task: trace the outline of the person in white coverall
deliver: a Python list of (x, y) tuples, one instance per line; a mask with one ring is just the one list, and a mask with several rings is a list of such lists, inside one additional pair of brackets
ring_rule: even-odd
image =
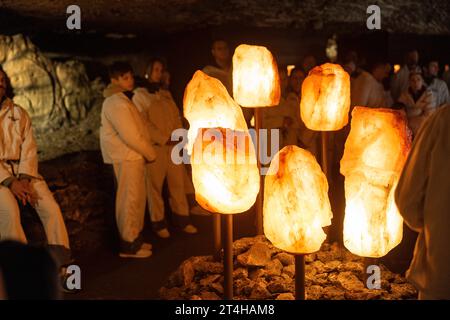
[[(232, 70), (232, 58), (228, 44), (225, 40), (221, 39), (217, 39), (213, 41), (211, 49), (211, 53), (214, 60), (213, 64), (208, 65), (204, 67), (202, 71), (209, 76), (218, 79), (226, 88), (230, 96), (233, 97)], [(249, 126), (251, 119), (253, 116), (253, 109), (249, 108), (241, 107), (244, 117)]]
[[(195, 190), (193, 184), (191, 175), (188, 169), (187, 164), (182, 165), (184, 173), (184, 186), (190, 209), (190, 213), (195, 215), (206, 216), (212, 215), (211, 213), (202, 208), (198, 203), (195, 198)], [(162, 73), (161, 82), (160, 86), (158, 88), (169, 91), (170, 87), (171, 79), (171, 75), (167, 69), (163, 68), (164, 69)], [(142, 87), (151, 86), (151, 81), (150, 83), (146, 78), (145, 81), (142, 85)], [(189, 125), (185, 118), (182, 118), (183, 127), (188, 127)], [(148, 114), (144, 114), (144, 118), (148, 118)], [(153, 127), (151, 123), (149, 123), (149, 128)], [(148, 201), (152, 201), (150, 197)], [(150, 87), (150, 91), (153, 91)], [(147, 73), (147, 78), (149, 77)], [(187, 123), (184, 123), (185, 120)]]
[(397, 101), (400, 96), (404, 91), (408, 89), (409, 83), (409, 73), (417, 71), (419, 68), (419, 54), (417, 50), (411, 50), (406, 53), (405, 58), (405, 63), (397, 73), (396, 72), (391, 80), (391, 93), (393, 101)]
[(383, 84), (383, 80), (389, 76), (390, 69), (390, 65), (386, 63), (380, 62), (374, 64), (371, 68), (371, 72), (363, 71), (354, 79), (352, 84), (351, 101), (351, 106), (363, 106), (375, 108), (383, 108), (390, 107), (387, 102)]
[(60, 208), (56, 202), (44, 179), (38, 172), (37, 146), (33, 134), (31, 120), (27, 112), (22, 108), (14, 103), (6, 94), (8, 87), (7, 77), (4, 71), (0, 68), (0, 240), (14, 240), (24, 243), (28, 242), (21, 224), (19, 202), (23, 205), (29, 204), (34, 207), (44, 227), (50, 251), (54, 254), (59, 266), (63, 266), (71, 263), (71, 256), (68, 235)]
[(421, 73), (417, 72), (411, 72), (409, 75), (409, 88), (401, 94), (397, 102), (398, 105), (404, 107), (406, 111), (408, 119), (408, 125), (413, 132), (414, 136), (416, 135), (419, 129), (428, 116), (436, 110), (436, 102), (435, 97), (432, 91), (426, 87)]
[(197, 229), (190, 222), (188, 201), (186, 195), (185, 183), (186, 173), (183, 164), (175, 164), (171, 157), (173, 147), (179, 141), (172, 141), (171, 136), (173, 131), (182, 127), (180, 113), (169, 91), (161, 88), (161, 80), (164, 66), (161, 60), (153, 59), (147, 69), (148, 84), (144, 87), (135, 89), (133, 101), (141, 112), (149, 130), (151, 138), (156, 142), (155, 148), (156, 156), (155, 162), (147, 164), (147, 172), (146, 181), (148, 206), (151, 212), (151, 219), (155, 232), (162, 238), (168, 238), (170, 235), (165, 217), (164, 201), (162, 195), (164, 181), (167, 179), (170, 206), (174, 214), (173, 218), (176, 224), (186, 232), (192, 234), (197, 233)]
[(424, 78), (425, 82), (427, 83), (428, 87), (433, 93), (435, 97), (436, 101), (436, 107), (438, 108), (450, 103), (450, 96), (447, 84), (444, 80), (438, 78), (439, 69), (439, 65), (438, 61), (432, 60), (428, 63), (427, 69), (425, 68), (426, 72), (426, 76)]
[(450, 134), (450, 106), (446, 106), (439, 109), (427, 119), (417, 134), (395, 191), (396, 204), (407, 225), (413, 230), (419, 233), (414, 252), (413, 260), (406, 274), (407, 279), (419, 290), (419, 299), (443, 299), (450, 300), (450, 251), (448, 247), (450, 240), (449, 228), (450, 224)]
[(105, 163), (112, 164), (117, 185), (116, 200), (116, 220), (120, 235), (120, 256), (126, 258), (145, 258), (151, 256), (151, 245), (143, 242), (141, 233), (144, 223), (146, 197), (145, 188), (145, 164), (155, 161), (156, 155), (151, 141), (146, 134), (146, 129), (139, 111), (132, 101), (132, 91), (134, 87), (134, 80), (132, 68), (125, 62), (116, 62), (110, 67), (109, 74), (112, 83), (104, 90), (105, 99), (103, 103), (101, 114), (100, 143), (103, 158)]

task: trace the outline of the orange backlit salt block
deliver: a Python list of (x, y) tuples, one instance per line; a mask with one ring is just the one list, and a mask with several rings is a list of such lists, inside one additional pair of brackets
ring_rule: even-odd
[(314, 156), (308, 151), (293, 145), (288, 145), (277, 153), (271, 163), (268, 173), (265, 178), (264, 191), (264, 232), (267, 238), (278, 248), (294, 254), (305, 254), (314, 252), (319, 250), (321, 245), (327, 237), (322, 228), (331, 224), (332, 213), (328, 195), (328, 182)]
[(203, 208), (209, 211), (224, 214), (234, 214), (246, 211), (254, 204), (260, 187), (260, 177), (257, 165), (254, 145), (250, 135), (247, 131), (238, 131), (222, 128), (210, 128), (208, 129), (200, 129), (195, 141), (191, 159), (193, 184), (195, 189), (196, 200)]
[(379, 108), (355, 107), (352, 113), (351, 130), (346, 142), (340, 170), (345, 177), (345, 191), (346, 205), (344, 223), (344, 244), (351, 252), (360, 256), (377, 258), (385, 255), (401, 242), (403, 221), (399, 213), (394, 200), (394, 192), (411, 144), (410, 132), (407, 126), (407, 119), (403, 111)]
[(264, 107), (275, 106), (279, 104), (281, 94), (280, 83), (277, 64), (273, 56), (269, 50), (262, 46), (258, 46), (242, 44), (237, 47), (233, 56), (233, 93), (235, 101), (243, 107)]
[(350, 105), (350, 78), (348, 74), (340, 65), (328, 63), (312, 68), (302, 85), (302, 93), (300, 107), (301, 117), (307, 128), (318, 131), (335, 131), (344, 127), (348, 122), (348, 116)]
[(228, 93), (224, 85), (218, 80), (205, 74), (201, 71), (196, 71), (191, 80), (188, 84), (185, 90), (183, 102), (184, 115), (189, 122), (190, 126), (188, 133), (188, 142), (187, 149), (189, 154), (191, 154), (193, 144), (199, 128), (210, 128), (219, 127), (242, 131), (249, 131), (240, 106), (234, 101)]

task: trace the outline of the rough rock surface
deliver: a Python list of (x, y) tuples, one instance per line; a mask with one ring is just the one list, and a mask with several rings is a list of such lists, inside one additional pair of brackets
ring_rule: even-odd
[[(52, 160), (39, 163), (39, 171), (46, 180), (60, 207), (68, 230), (72, 249), (76, 251), (92, 252), (107, 247), (114, 247), (113, 242), (119, 240), (111, 238), (116, 234), (110, 230), (115, 230), (114, 211), (114, 186), (112, 170), (103, 164), (99, 152), (85, 152), (68, 155)], [(37, 244), (45, 243), (45, 234), (37, 214), (31, 207), (27, 206), (22, 212), (22, 219), (25, 231), (30, 242)], [(189, 275), (189, 269), (184, 274)]]
[[(108, 0), (90, 1), (88, 5), (82, 6), (82, 25), (93, 29), (143, 33), (151, 31), (174, 32), (210, 26), (217, 26), (230, 24), (260, 27), (295, 28), (307, 31), (314, 30), (324, 30), (333, 32), (340, 26), (339, 32), (350, 32), (366, 27), (367, 7), (372, 2), (343, 0), (325, 1), (305, 0), (301, 1), (287, 0), (267, 0), (262, 2), (257, 0), (206, 1), (200, 0), (140, 1), (114, 1), (114, 5)], [(390, 32), (431, 33), (450, 33), (449, 11), (450, 5), (447, 1), (439, 1), (379, 0), (374, 3), (380, 7), (382, 18), (382, 29)], [(38, 18), (50, 28), (56, 25), (64, 25), (63, 17), (67, 7), (67, 2), (46, 0), (2, 0), (2, 6), (23, 16), (32, 16)]]
[(67, 153), (85, 150), (93, 150), (98, 149), (98, 130), (100, 122), (99, 114), (102, 100), (101, 95), (103, 84), (97, 79), (92, 82), (88, 79), (84, 65), (80, 62), (72, 60), (64, 61), (54, 61), (47, 57), (25, 36), (18, 34), (13, 36), (0, 35), (0, 63), (7, 74), (10, 80), (14, 95), (14, 101), (28, 111), (32, 119), (33, 127), (38, 145), (41, 160), (47, 160)]
[[(365, 287), (363, 281), (363, 275), (364, 263), (363, 258), (353, 255), (344, 248), (340, 248), (337, 243), (330, 244), (324, 243), (319, 252), (305, 256), (305, 282), (307, 299), (316, 300), (322, 299), (343, 300), (395, 299), (414, 299), (418, 296), (415, 288), (399, 275), (391, 272), (384, 265), (379, 264), (381, 271), (381, 289), (370, 290)], [(249, 299), (260, 299), (292, 300), (295, 296), (295, 273), (294, 256), (277, 249), (263, 236), (243, 238), (235, 241), (233, 245), (234, 259), (234, 298), (238, 300)], [(223, 280), (221, 262), (214, 262), (212, 255), (187, 258), (169, 278), (165, 286), (160, 289), (160, 298), (172, 300), (185, 299), (198, 300), (221, 299), (223, 292)]]

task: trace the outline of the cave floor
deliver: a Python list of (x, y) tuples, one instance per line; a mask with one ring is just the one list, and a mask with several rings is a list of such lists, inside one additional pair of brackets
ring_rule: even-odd
[[(76, 254), (77, 264), (81, 267), (82, 277), (82, 290), (75, 294), (65, 294), (64, 298), (68, 300), (77, 299), (158, 299), (158, 291), (164, 284), (171, 273), (176, 270), (182, 261), (194, 255), (210, 255), (213, 249), (212, 236), (212, 219), (207, 216), (192, 216), (193, 223), (199, 228), (199, 233), (195, 235), (188, 235), (172, 227), (170, 239), (161, 239), (152, 231), (148, 222), (146, 225), (143, 237), (153, 245), (153, 254), (150, 258), (142, 259), (124, 259), (119, 257), (115, 248), (110, 249), (84, 255), (81, 251)], [(234, 235), (236, 239), (241, 237), (254, 235), (253, 213), (245, 213), (235, 217), (234, 230)]]
[[(150, 258), (142, 259), (126, 259), (120, 258), (114, 245), (90, 253), (76, 252), (76, 262), (82, 269), (82, 290), (75, 294), (65, 294), (64, 299), (68, 300), (87, 299), (91, 300), (118, 299), (159, 299), (158, 292), (161, 287), (165, 285), (168, 278), (179, 266), (182, 262), (192, 256), (210, 255), (213, 249), (212, 218), (207, 216), (193, 216), (192, 221), (199, 228), (199, 233), (195, 235), (188, 235), (174, 228), (169, 228), (172, 236), (168, 239), (161, 239), (151, 231), (150, 222), (146, 222), (144, 233), (145, 240), (153, 244), (153, 254)], [(234, 216), (234, 239), (238, 239), (243, 237), (254, 236), (255, 232), (253, 211)], [(404, 273), (409, 263), (410, 254), (394, 252), (381, 260), (390, 270), (399, 273)], [(411, 248), (406, 252), (410, 252)]]
[[(175, 271), (183, 261), (192, 256), (210, 255), (213, 250), (212, 218), (208, 216), (192, 216), (193, 223), (199, 228), (199, 234), (189, 235), (169, 227), (172, 235), (169, 239), (160, 239), (152, 232), (148, 214), (145, 219), (144, 238), (153, 245), (153, 255), (146, 259), (123, 259), (118, 256), (117, 245), (117, 233), (114, 216), (114, 187), (112, 173), (102, 162), (100, 151), (91, 151), (67, 155), (40, 163), (40, 171), (48, 183), (62, 209), (71, 237), (72, 248), (76, 262), (81, 268), (82, 290), (76, 294), (65, 294), (64, 299), (159, 299), (158, 291), (164, 285), (171, 273)], [(381, 260), (391, 271), (402, 274), (408, 266), (411, 258), (416, 235), (405, 227), (403, 242)], [(330, 199), (334, 208), (334, 220), (329, 232), (328, 241), (338, 241), (342, 236), (343, 188), (330, 187)], [(254, 212), (250, 211), (234, 216), (234, 239), (256, 235)], [(31, 236), (42, 235), (42, 227), (40, 233), (35, 228), (28, 228)], [(32, 222), (37, 220), (28, 218), (25, 225), (36, 226)], [(338, 181), (339, 177), (335, 176), (333, 181)], [(166, 208), (168, 208), (168, 202), (166, 197)]]

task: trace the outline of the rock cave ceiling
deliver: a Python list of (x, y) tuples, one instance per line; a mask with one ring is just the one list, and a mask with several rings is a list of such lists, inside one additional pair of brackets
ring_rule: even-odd
[(118, 34), (155, 34), (166, 33), (173, 34), (181, 31), (192, 30), (208, 27), (235, 26), (285, 28), (291, 28), (305, 32), (309, 31), (351, 33), (357, 31), (362, 32), (366, 31), (365, 26), (367, 15), (366, 10), (368, 5), (376, 4), (381, 7), (382, 29), (392, 33), (401, 33), (443, 35), (450, 35), (450, 1), (422, 1), (400, 0), (395, 1), (379, 0), (375, 1), (313, 0), (298, 1), (290, 0), (136, 0), (97, 0), (58, 1), (46, 0), (0, 0), (0, 28), (12, 32), (37, 31), (35, 25), (39, 25), (39, 32), (46, 31), (60, 33), (69, 32), (65, 27), (66, 9), (69, 4), (76, 4), (80, 6), (82, 19), (82, 33)]

